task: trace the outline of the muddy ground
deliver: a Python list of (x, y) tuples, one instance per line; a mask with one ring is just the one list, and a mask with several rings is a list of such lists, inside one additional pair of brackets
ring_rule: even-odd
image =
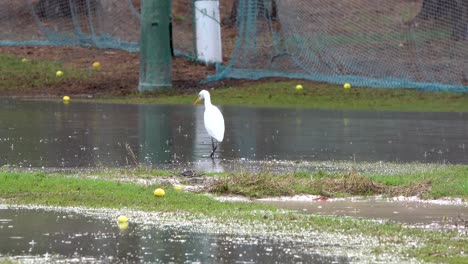
[[(61, 62), (67, 67), (78, 69), (91, 69), (93, 62), (98, 61), (102, 64), (99, 73), (85, 79), (69, 81), (65, 80), (56, 84), (40, 89), (33, 89), (15, 90), (14, 94), (7, 95), (39, 95), (43, 96), (68, 94), (69, 95), (122, 96), (137, 93), (139, 74), (139, 53), (135, 53), (119, 50), (101, 50), (96, 48), (78, 47), (55, 47), (41, 46), (39, 47), (0, 47), (0, 54), (12, 54), (32, 60), (47, 60)], [(193, 93), (201, 89), (207, 89), (230, 86), (241, 86), (253, 83), (253, 81), (241, 80), (225, 80), (203, 84), (200, 82), (209, 76), (215, 74), (215, 68), (211, 66), (191, 61), (184, 58), (174, 57), (172, 61), (172, 70), (173, 87), (175, 91)]]

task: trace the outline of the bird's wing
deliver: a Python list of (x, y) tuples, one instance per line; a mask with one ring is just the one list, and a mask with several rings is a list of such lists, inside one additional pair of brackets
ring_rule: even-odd
[(222, 142), (224, 137), (225, 128), (224, 119), (222, 114), (219, 109), (215, 106), (211, 106), (211, 107), (205, 109), (204, 116), (204, 121), (205, 127), (209, 135), (214, 138), (219, 142)]

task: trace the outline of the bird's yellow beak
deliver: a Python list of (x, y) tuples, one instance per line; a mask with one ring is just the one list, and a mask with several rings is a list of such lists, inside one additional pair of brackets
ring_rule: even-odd
[(199, 101), (201, 97), (199, 96), (198, 96), (193, 105), (196, 105)]

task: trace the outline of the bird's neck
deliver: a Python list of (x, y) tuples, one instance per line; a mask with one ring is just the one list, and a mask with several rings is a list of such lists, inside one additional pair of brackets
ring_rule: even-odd
[(208, 107), (212, 105), (211, 100), (209, 96), (206, 96), (204, 99), (204, 103), (205, 107)]

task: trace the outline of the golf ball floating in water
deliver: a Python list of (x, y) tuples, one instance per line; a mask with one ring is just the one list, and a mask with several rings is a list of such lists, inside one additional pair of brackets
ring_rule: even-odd
[(118, 223), (125, 223), (129, 221), (127, 220), (129, 220), (127, 216), (123, 215), (120, 215), (117, 219)]

